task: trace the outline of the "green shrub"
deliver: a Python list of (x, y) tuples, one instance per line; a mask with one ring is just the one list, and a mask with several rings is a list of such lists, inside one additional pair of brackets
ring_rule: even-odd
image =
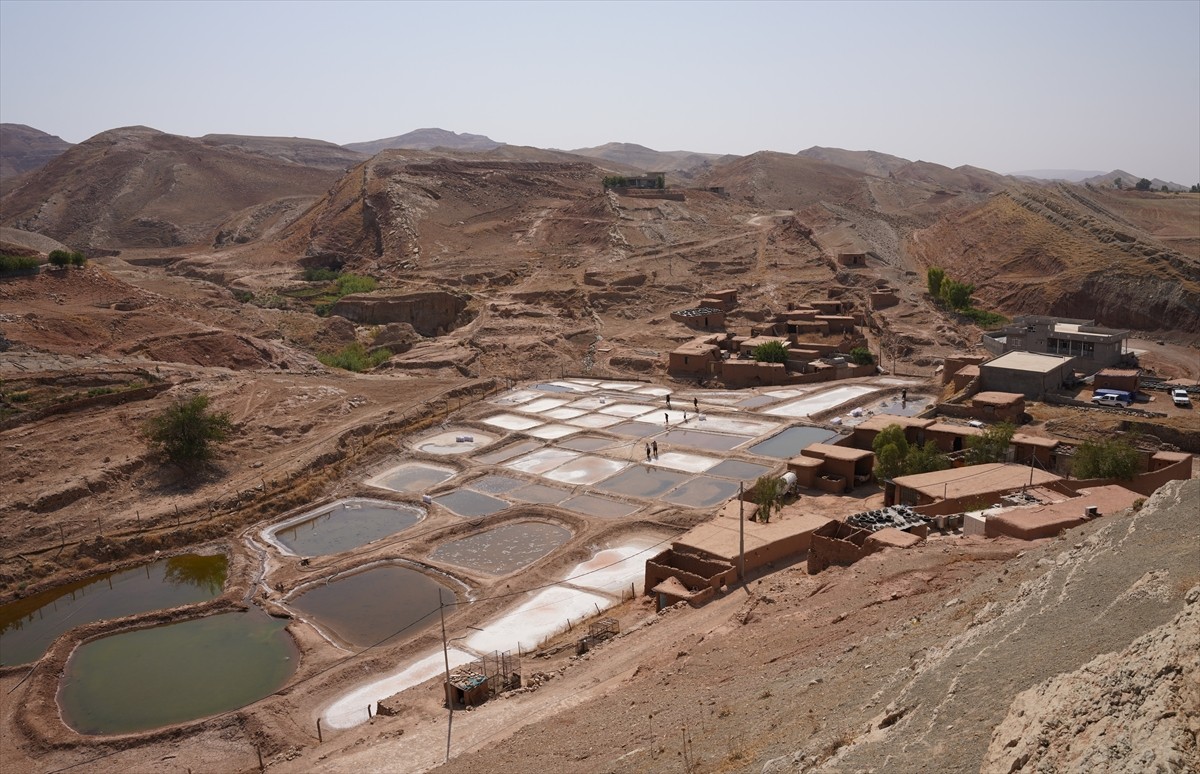
[(870, 350), (865, 347), (855, 347), (850, 350), (849, 355), (852, 362), (858, 365), (869, 365), (874, 363), (875, 359)]
[(117, 391), (114, 388), (105, 386), (106, 387), (97, 387), (89, 389), (87, 392), (87, 397), (94, 397), (111, 394)]
[(945, 273), (944, 269), (937, 267), (930, 267), (927, 271), (927, 285), (930, 295), (937, 300), (941, 297), (941, 285), (945, 278)]
[(1138, 451), (1124, 439), (1111, 438), (1100, 441), (1086, 441), (1077, 448), (1072, 467), (1072, 475), (1081, 479), (1104, 478), (1131, 480), (1138, 470)]
[(83, 253), (77, 251), (70, 254), (70, 261), (71, 265), (82, 268), (81, 267), (86, 266), (87, 260)]
[(253, 300), (254, 296), (252, 292), (247, 290), (233, 290), (233, 297), (238, 301), (242, 303), (247, 303)]
[(979, 435), (968, 438), (966, 444), (967, 448), (966, 461), (970, 465), (1001, 462), (1005, 461), (1016, 429), (1014, 425), (1008, 422), (1002, 422), (989, 427)]
[(761, 362), (776, 363), (785, 363), (787, 359), (787, 349), (785, 345), (778, 341), (769, 341), (754, 348), (751, 353), (754, 360)]
[(321, 317), (327, 317), (331, 312), (334, 305), (331, 301), (326, 303), (320, 303), (314, 306), (314, 312)]
[(72, 253), (64, 250), (54, 250), (49, 253), (49, 261), (54, 267), (61, 268), (68, 266), (72, 260)]
[(337, 352), (319, 354), (318, 358), (324, 365), (356, 372), (363, 372), (376, 367), (389, 359), (393, 353), (385, 348), (372, 352), (368, 352), (361, 342), (355, 341)]
[(306, 268), (303, 274), (304, 280), (310, 282), (327, 282), (337, 280), (341, 275), (340, 271), (334, 269), (323, 267)]
[(0, 274), (8, 273), (23, 272), (39, 269), (40, 261), (35, 257), (18, 256), (8, 255), (0, 255)]
[(378, 283), (373, 277), (349, 274), (345, 274), (338, 277), (336, 281), (338, 288), (339, 296), (373, 291), (377, 288)]
[(159, 414), (150, 418), (143, 429), (143, 434), (153, 447), (161, 449), (170, 461), (178, 465), (186, 471), (194, 471), (214, 456), (216, 444), (226, 441), (232, 431), (232, 422), (228, 413), (208, 411), (209, 397), (203, 393), (184, 401), (178, 401)]
[(1001, 314), (979, 309), (970, 306), (969, 308), (958, 310), (960, 314), (970, 319), (982, 328), (987, 329), (995, 329), (1003, 326), (1010, 322), (1008, 318)]

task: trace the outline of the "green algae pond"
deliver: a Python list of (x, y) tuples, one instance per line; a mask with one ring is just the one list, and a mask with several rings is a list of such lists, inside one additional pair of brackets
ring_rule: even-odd
[(115, 734), (132, 733), (192, 721), (250, 704), (280, 689), (298, 668), (298, 651), (286, 629), (287, 621), (273, 618), (258, 610), (222, 614), (102, 637), (82, 644), (69, 659), (59, 690), (59, 702), (66, 724), (83, 734)]
[(205, 556), (186, 553), (120, 572), (106, 573), (61, 586), (0, 606), (0, 665), (6, 666), (36, 661), (43, 655), (56, 638), (68, 630), (89, 623), (207, 601), (222, 594), (227, 572), (227, 557), (223, 554)]

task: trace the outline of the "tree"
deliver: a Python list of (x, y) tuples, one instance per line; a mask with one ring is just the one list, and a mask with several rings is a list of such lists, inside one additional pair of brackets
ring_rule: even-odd
[(785, 363), (787, 359), (787, 348), (782, 342), (776, 341), (769, 341), (754, 348), (751, 353), (754, 360), (761, 362), (778, 363)]
[(1122, 177), (1116, 177), (1113, 182), (1115, 187), (1119, 190), (1122, 190), (1124, 186), (1124, 182)]
[(858, 365), (869, 365), (875, 363), (875, 358), (868, 348), (864, 347), (855, 347), (850, 350), (849, 355), (852, 362)]
[(909, 453), (909, 445), (905, 436), (903, 428), (896, 424), (890, 424), (878, 433), (872, 443), (872, 448), (876, 457), (875, 474), (878, 479), (891, 479), (905, 472), (905, 461)]
[(215, 445), (227, 440), (232, 431), (232, 423), (228, 412), (213, 412), (208, 409), (210, 398), (204, 394), (199, 394), (189, 399), (177, 401), (162, 412), (150, 418), (143, 429), (143, 434), (150, 444), (163, 452), (169, 460), (188, 472), (194, 472), (215, 456)]
[(1169, 190), (1168, 186), (1164, 184), (1160, 187), (1160, 191), (1163, 192), (1168, 192)]
[(1200, 183), (1190, 186), (1189, 193), (1200, 193)]
[(928, 441), (924, 446), (912, 445), (904, 461), (904, 470), (908, 475), (949, 469), (952, 465), (950, 458), (941, 452), (934, 441)]
[(999, 462), (1005, 461), (1015, 430), (1015, 426), (1007, 421), (990, 426), (979, 435), (967, 438), (967, 449), (966, 462), (971, 465)]
[(1087, 441), (1080, 445), (1075, 452), (1071, 473), (1077, 478), (1084, 479), (1098, 478), (1105, 479), (1132, 479), (1138, 468), (1138, 451), (1125, 439), (1109, 438), (1101, 441)]
[(77, 251), (70, 253), (70, 261), (71, 265), (82, 268), (86, 264), (87, 260), (84, 254)]
[(1151, 180), (1145, 178), (1141, 178), (1135, 185), (1136, 190), (1143, 191), (1149, 191), (1152, 186)]
[(937, 267), (930, 267), (927, 271), (927, 284), (930, 295), (938, 300), (941, 296), (941, 285), (945, 278), (945, 273), (944, 269)]
[(70, 251), (62, 250), (52, 250), (48, 256), (49, 262), (54, 266), (60, 268), (66, 267), (71, 263), (72, 255)]
[(960, 282), (950, 279), (945, 279), (941, 285), (941, 296), (945, 303), (955, 310), (965, 309), (971, 306), (972, 294), (976, 288), (973, 284)]
[(753, 501), (758, 505), (757, 520), (762, 523), (768, 523), (773, 509), (782, 495), (782, 483), (778, 477), (770, 475), (763, 475), (756, 480), (753, 490)]

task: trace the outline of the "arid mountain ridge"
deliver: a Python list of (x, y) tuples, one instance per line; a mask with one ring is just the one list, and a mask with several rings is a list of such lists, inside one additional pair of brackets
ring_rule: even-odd
[[(920, 290), (925, 267), (936, 264), (979, 287), (976, 297), (1003, 313), (1046, 313), (1095, 318), (1105, 324), (1200, 334), (1200, 235), (1195, 227), (1200, 201), (1195, 195), (1127, 191), (1059, 183), (1033, 184), (968, 165), (952, 168), (871, 151), (813, 148), (794, 154), (763, 151), (742, 158), (658, 151), (624, 143), (566, 152), (497, 144), (479, 136), (424, 130), (379, 142), (458, 143), (469, 149), (386, 149), (370, 157), (318, 140), (210, 135), (196, 140), (130, 126), (105, 132), (65, 151), (0, 200), (0, 225), (40, 233), (78, 249), (101, 251), (154, 248), (188, 249), (177, 267), (224, 284), (263, 282), (255, 261), (279, 266), (330, 265), (371, 273), (390, 287), (523, 284), (536, 266), (541, 277), (525, 291), (542, 306), (545, 282), (571, 296), (584, 268), (674, 274), (675, 258), (700, 268), (674, 290), (657, 288), (662, 305), (686, 304), (707, 286), (729, 283), (753, 266), (768, 278), (758, 286), (763, 304), (778, 306), (805, 286), (804, 272), (841, 252), (867, 252), (895, 282)], [(691, 164), (686, 175), (669, 172), (671, 184), (689, 189), (684, 201), (653, 200), (653, 206), (635, 207), (600, 190), (602, 176)]]

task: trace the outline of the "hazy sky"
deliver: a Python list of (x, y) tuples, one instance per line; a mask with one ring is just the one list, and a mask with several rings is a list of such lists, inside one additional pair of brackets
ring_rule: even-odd
[(573, 149), (613, 141), (634, 142), (658, 149), (746, 154), (763, 149), (794, 152), (813, 145), (875, 150), (955, 166), (968, 163), (1001, 172), (1043, 168), (1113, 170), (1189, 184), (1200, 181), (1200, 2), (1020, 2), (646, 3), (62, 2), (0, 0), (0, 122), (24, 123), (76, 143), (109, 128), (138, 124), (189, 136), (218, 133), (312, 137), (342, 143), (376, 139), (433, 126), (524, 145)]

